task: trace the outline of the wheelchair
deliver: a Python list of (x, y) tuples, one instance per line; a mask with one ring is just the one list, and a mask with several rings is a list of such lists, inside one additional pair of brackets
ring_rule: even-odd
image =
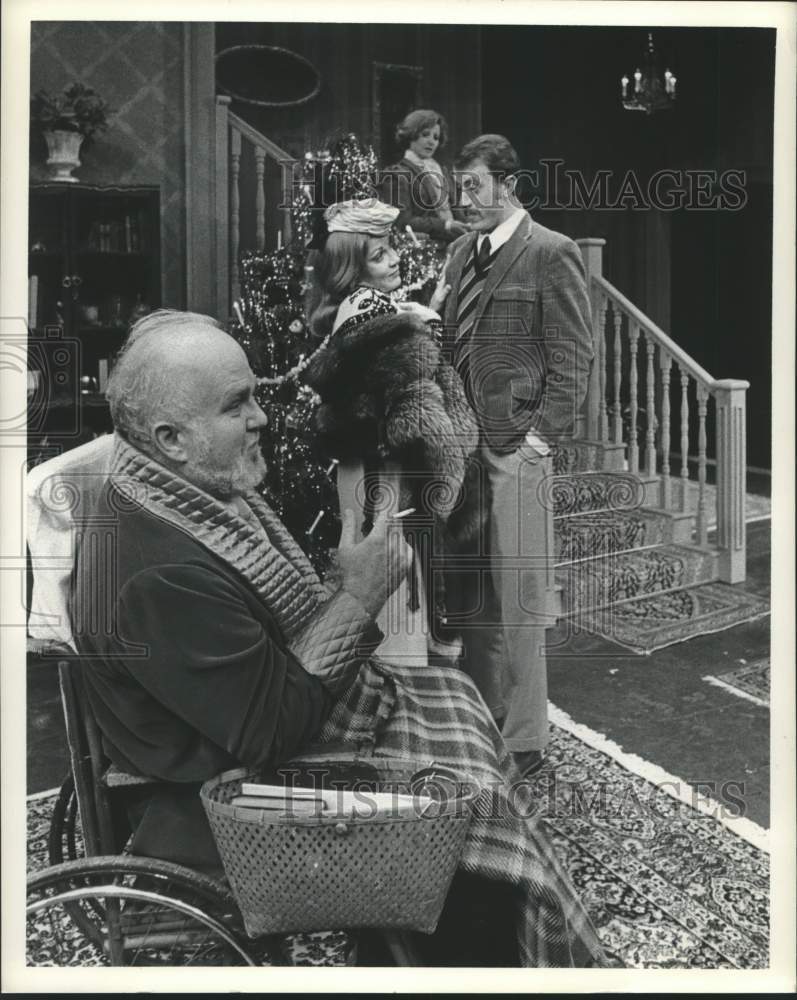
[[(172, 862), (125, 853), (126, 834), (120, 833), (119, 806), (113, 791), (124, 786), (149, 784), (148, 779), (125, 774), (113, 766), (103, 752), (100, 732), (83, 688), (80, 658), (68, 644), (50, 652), (57, 665), (71, 769), (60, 790), (54, 808), (48, 838), (48, 868), (29, 876), (27, 907), (27, 965), (179, 965), (278, 965), (307, 964), (296, 960), (304, 945), (312, 964), (354, 964), (353, 956), (367, 957), (367, 964), (425, 965), (419, 934), (404, 931), (368, 930), (325, 932), (322, 945), (316, 934), (297, 936), (308, 940), (293, 948), (297, 935), (266, 936), (255, 940), (247, 935), (240, 912), (226, 882)], [(112, 439), (103, 437), (40, 465), (28, 477), (28, 500), (34, 536), (43, 511), (55, 523), (45, 544), (36, 543), (41, 555), (74, 558), (74, 513), (82, 497), (90, 498), (107, 477)], [(37, 608), (60, 619), (65, 615), (64, 595), (68, 574), (47, 589)], [(341, 500), (353, 504), (354, 486), (363, 470), (347, 470), (338, 479), (352, 495)], [(43, 498), (39, 491), (49, 484), (52, 496)]]
[[(248, 966), (304, 964), (286, 959), (285, 936), (248, 937), (232, 892), (223, 881), (170, 861), (124, 853), (112, 795), (116, 787), (147, 784), (147, 779), (125, 774), (110, 764), (102, 749), (100, 733), (83, 689), (80, 659), (70, 652), (57, 665), (72, 773), (64, 781), (54, 806), (47, 843), (49, 867), (30, 876), (27, 885), (26, 963), (30, 966)], [(351, 965), (361, 943), (382, 959), (372, 964), (421, 965), (412, 934), (399, 931), (370, 932), (334, 932), (325, 940), (325, 965)]]

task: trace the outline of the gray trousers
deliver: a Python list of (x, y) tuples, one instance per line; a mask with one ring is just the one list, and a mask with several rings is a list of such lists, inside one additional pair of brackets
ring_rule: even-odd
[(466, 597), (459, 602), (464, 612), (461, 627), (464, 645), (463, 669), (471, 676), (496, 720), (504, 719), (502, 733), (509, 751), (543, 750), (548, 743), (547, 680), (545, 644), (546, 628), (554, 623), (549, 610), (553, 607), (554, 573), (553, 526), (550, 483), (551, 459), (525, 441), (515, 453), (501, 455), (484, 448), (480, 458), (491, 487), (491, 502), (486, 538), (479, 557), (480, 571), (467, 573), (468, 584), (460, 583)]

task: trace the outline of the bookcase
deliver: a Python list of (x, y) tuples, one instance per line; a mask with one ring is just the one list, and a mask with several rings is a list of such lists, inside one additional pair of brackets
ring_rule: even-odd
[(160, 228), (159, 190), (155, 187), (102, 187), (73, 184), (40, 184), (30, 188), (28, 243), (28, 359), (29, 381), (28, 431), (30, 446), (43, 445), (56, 454), (111, 428), (104, 392), (107, 374), (133, 320), (161, 305)]

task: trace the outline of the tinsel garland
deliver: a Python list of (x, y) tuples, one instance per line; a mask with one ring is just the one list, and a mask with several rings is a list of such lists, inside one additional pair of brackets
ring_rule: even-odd
[(356, 135), (351, 132), (336, 140), (333, 144), (328, 167), (328, 176), (333, 179), (337, 201), (375, 197), (376, 193), (375, 181), (378, 167), (376, 155), (372, 147), (361, 145)]
[(296, 192), (292, 202), (291, 214), (294, 239), (299, 246), (306, 247), (314, 241), (318, 245), (324, 228), (321, 216), (329, 205), (343, 200), (371, 198), (377, 195), (376, 182), (378, 166), (375, 152), (371, 146), (363, 146), (353, 132), (332, 136), (325, 148), (315, 153), (307, 152), (295, 185)]
[[(331, 201), (374, 196), (377, 162), (372, 147), (363, 147), (351, 132), (331, 142), (326, 150), (306, 154), (296, 185), (291, 214), (293, 241), (289, 247), (243, 254), (240, 263), (241, 294), (230, 330), (246, 352), (257, 379), (256, 398), (269, 420), (261, 438), (268, 471), (261, 491), (322, 574), (329, 568), (330, 551), (338, 539), (337, 499), (332, 475), (335, 461), (314, 451), (313, 417), (320, 400), (310, 388), (301, 384), (300, 375), (320, 346), (311, 337), (305, 313), (305, 299), (312, 270), (307, 265), (307, 252), (315, 237), (324, 199), (334, 192)], [(395, 295), (396, 300), (428, 301), (444, 262), (444, 254), (434, 241), (420, 239), (410, 231), (392, 233), (392, 242), (399, 255), (402, 286)]]
[(311, 354), (314, 347), (304, 318), (304, 296), (306, 289), (305, 254), (291, 247), (274, 251), (244, 254), (240, 263), (241, 296), (237, 306), (237, 320), (230, 330), (245, 350), (258, 381), (255, 397), (269, 420), (261, 438), (268, 471), (261, 491), (319, 570), (323, 574), (329, 566), (329, 551), (337, 542), (339, 531), (336, 515), (337, 502), (329, 459), (317, 453), (313, 446), (313, 416), (319, 401), (315, 393), (307, 387), (279, 377)]
[(393, 295), (397, 301), (414, 299), (428, 303), (446, 260), (445, 250), (436, 241), (429, 239), (419, 239), (408, 226), (406, 232), (392, 231), (391, 242), (399, 257), (400, 274), (402, 283), (400, 287)]

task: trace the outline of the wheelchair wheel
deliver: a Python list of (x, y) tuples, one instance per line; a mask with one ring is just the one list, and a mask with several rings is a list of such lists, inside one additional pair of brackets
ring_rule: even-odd
[(63, 782), (54, 807), (48, 835), (48, 854), (50, 865), (56, 865), (85, 856), (80, 825), (77, 797), (71, 773)]
[(28, 879), (26, 964), (36, 966), (231, 966), (273, 964), (273, 942), (269, 939), (247, 939), (233, 897), (221, 884), (190, 869), (149, 858), (114, 856), (71, 861), (39, 872)]

